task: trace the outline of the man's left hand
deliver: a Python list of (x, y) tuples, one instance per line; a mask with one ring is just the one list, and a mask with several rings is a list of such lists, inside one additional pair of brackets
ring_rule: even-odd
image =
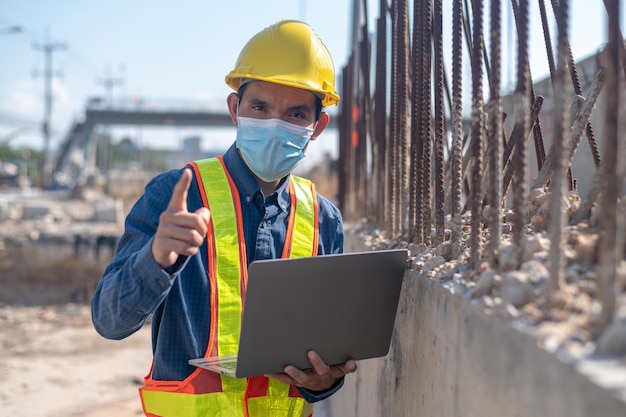
[(341, 378), (347, 374), (357, 371), (357, 362), (351, 359), (343, 364), (331, 366), (327, 365), (316, 352), (310, 351), (306, 354), (313, 367), (312, 369), (302, 370), (290, 365), (286, 366), (283, 373), (265, 375), (268, 377), (274, 378), (284, 383), (294, 385), (312, 391), (322, 391), (330, 388)]

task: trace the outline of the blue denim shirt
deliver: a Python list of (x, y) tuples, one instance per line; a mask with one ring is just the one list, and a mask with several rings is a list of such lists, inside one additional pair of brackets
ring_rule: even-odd
[[(152, 377), (156, 380), (183, 380), (196, 369), (187, 362), (190, 358), (202, 357), (206, 352), (210, 323), (210, 290), (207, 275), (207, 255), (206, 240), (194, 257), (181, 256), (173, 266), (164, 270), (156, 262), (150, 250), (161, 212), (166, 210), (174, 188), (183, 171), (179, 169), (158, 175), (147, 184), (145, 191), (132, 208), (125, 221), (125, 230), (119, 242), (114, 258), (105, 270), (92, 299), (92, 318), (96, 331), (108, 339), (123, 339), (139, 329), (152, 318), (152, 342), (154, 362)], [(233, 144), (224, 155), (224, 161), (239, 191), (248, 261), (281, 257), (286, 232), (290, 205), (288, 182), (284, 180), (276, 191), (266, 198)], [(332, 203), (318, 194), (319, 218), (319, 255), (343, 253), (343, 224), (340, 212)], [(194, 175), (188, 194), (188, 210), (193, 211), (203, 206)], [(343, 380), (330, 390), (320, 393), (299, 389), (307, 401), (314, 402), (332, 395), (342, 384)]]

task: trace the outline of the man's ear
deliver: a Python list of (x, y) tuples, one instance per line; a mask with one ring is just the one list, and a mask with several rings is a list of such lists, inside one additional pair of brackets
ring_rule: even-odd
[(228, 95), (227, 100), (227, 105), (228, 109), (231, 119), (235, 125), (236, 127), (237, 125), (237, 112), (239, 100), (239, 95), (233, 92)]
[(310, 140), (315, 140), (322, 132), (328, 125), (330, 118), (329, 114), (323, 111), (322, 111), (318, 120), (315, 128)]

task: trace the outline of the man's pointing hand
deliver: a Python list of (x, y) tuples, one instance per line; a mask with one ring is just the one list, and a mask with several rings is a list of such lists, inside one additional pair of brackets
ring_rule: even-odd
[(195, 255), (206, 236), (210, 215), (209, 211), (205, 206), (192, 213), (188, 211), (187, 202), (187, 197), (192, 178), (192, 172), (188, 169), (184, 169), (181, 177), (174, 189), (168, 207), (160, 216), (159, 222), (152, 246), (152, 253), (156, 261), (161, 267), (166, 268), (174, 264), (180, 255), (187, 256)]

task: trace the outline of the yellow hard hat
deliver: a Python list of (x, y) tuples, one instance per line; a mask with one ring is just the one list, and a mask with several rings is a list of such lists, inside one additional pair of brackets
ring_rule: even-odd
[(339, 97), (334, 86), (334, 67), (330, 53), (317, 35), (308, 24), (294, 20), (283, 20), (264, 29), (249, 40), (240, 53), (234, 68), (226, 77), (226, 84), (235, 90), (239, 89), (242, 79), (255, 79), (308, 90), (322, 95), (322, 105), (327, 106), (338, 103)]

